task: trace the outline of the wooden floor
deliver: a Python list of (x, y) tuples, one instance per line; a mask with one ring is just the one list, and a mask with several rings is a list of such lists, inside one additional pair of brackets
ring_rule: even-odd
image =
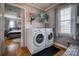
[(61, 47), (54, 44), (53, 46), (60, 49), (60, 51), (53, 55), (56, 56), (62, 56), (66, 50), (66, 49)]
[(4, 54), (6, 56), (31, 56), (31, 54), (28, 49), (24, 47), (20, 47), (20, 42), (12, 42), (14, 41), (8, 38), (6, 39), (5, 40), (6, 50)]
[[(8, 38), (5, 39), (6, 50), (4, 54), (4, 56), (31, 56), (31, 54), (27, 48), (25, 47), (20, 47), (20, 42), (12, 42), (14, 41)], [(61, 50), (57, 53), (53, 55), (56, 56), (60, 56), (64, 54), (62, 53), (64, 53), (66, 49), (60, 47), (55, 45), (52, 45), (60, 49)]]

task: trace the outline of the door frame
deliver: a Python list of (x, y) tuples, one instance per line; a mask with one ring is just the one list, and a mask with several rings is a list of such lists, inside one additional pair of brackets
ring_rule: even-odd
[(0, 55), (3, 55), (5, 51), (5, 47), (6, 49), (4, 42), (4, 38), (5, 40), (4, 35), (4, 31), (5, 29), (4, 24), (5, 26), (4, 19), (4, 4), (0, 3), (1, 5), (1, 15), (2, 13), (1, 18), (1, 29), (2, 27), (1, 34), (2, 39), (1, 44), (1, 51), (0, 49), (1, 54)]
[[(23, 6), (19, 6), (15, 4), (11, 3), (7, 3), (7, 4), (21, 9), (21, 38), (20, 43), (20, 47), (24, 47), (25, 43), (24, 44), (25, 40), (24, 42), (25, 38), (25, 34), (24, 36), (25, 30), (25, 25), (24, 27), (25, 23), (25, 13), (24, 15), (25, 11), (25, 8), (21, 7)], [(4, 9), (4, 14), (5, 12), (5, 3), (3, 3), (4, 7), (3, 5)], [(5, 26), (5, 24), (3, 25)], [(4, 28), (5, 31), (5, 27)], [(4, 21), (5, 23), (5, 20)]]

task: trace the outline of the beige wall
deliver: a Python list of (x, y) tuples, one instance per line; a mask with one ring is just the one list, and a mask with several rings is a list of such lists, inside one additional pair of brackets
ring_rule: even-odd
[(55, 8), (54, 7), (50, 9), (47, 11), (47, 12), (49, 16), (48, 22), (48, 26), (46, 27), (51, 27), (51, 28), (55, 27)]
[(5, 48), (4, 39), (4, 22), (3, 18), (4, 20), (3, 16), (4, 10), (4, 5), (2, 4), (0, 4), (0, 9), (1, 7), (0, 12), (0, 56), (4, 53), (6, 46)]
[(14, 4), (25, 8), (25, 28), (29, 28), (34, 27), (32, 28), (37, 27), (44, 27), (45, 26), (44, 23), (40, 23), (37, 21), (35, 20), (31, 25), (29, 21), (30, 21), (29, 13), (33, 13), (37, 14), (41, 11), (43, 10), (41, 10), (36, 8), (29, 5), (25, 3), (22, 3), (18, 4)]

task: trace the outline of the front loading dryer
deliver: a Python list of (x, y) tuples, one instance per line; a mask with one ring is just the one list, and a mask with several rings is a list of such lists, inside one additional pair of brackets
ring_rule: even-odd
[(32, 55), (44, 49), (45, 49), (45, 31), (42, 30), (44, 29), (40, 30), (38, 29), (40, 28), (34, 28), (32, 29), (27, 29), (27, 45), (26, 45), (29, 50), (30, 51)]
[(47, 48), (53, 45), (54, 36), (53, 29), (51, 28), (47, 28), (45, 29), (46, 33), (46, 40), (45, 47)]

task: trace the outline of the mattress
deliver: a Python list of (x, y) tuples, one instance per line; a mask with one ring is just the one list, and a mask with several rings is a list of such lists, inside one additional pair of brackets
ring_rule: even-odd
[(21, 30), (11, 30), (13, 31), (9, 31), (7, 35), (9, 37), (12, 39), (19, 38), (21, 37)]
[(20, 30), (11, 30), (13, 31), (9, 31), (8, 34), (13, 33), (20, 33), (22, 31)]

